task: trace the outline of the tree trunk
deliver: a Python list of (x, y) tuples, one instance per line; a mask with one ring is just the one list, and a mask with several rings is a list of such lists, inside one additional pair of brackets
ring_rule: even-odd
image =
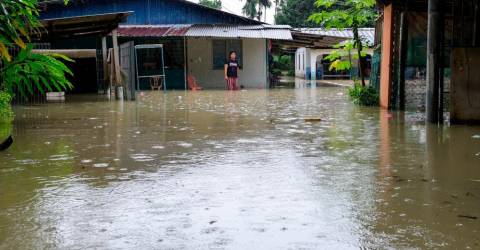
[(266, 24), (267, 12), (267, 8), (268, 7), (264, 6), (264, 21)]
[(361, 39), (361, 38), (359, 35), (358, 27), (353, 27), (354, 38), (354, 42), (357, 46), (356, 45), (357, 49), (358, 58), (359, 72), (360, 76), (362, 85), (364, 87), (366, 86), (365, 81), (364, 70), (364, 66), (361, 53), (363, 49), (363, 45)]

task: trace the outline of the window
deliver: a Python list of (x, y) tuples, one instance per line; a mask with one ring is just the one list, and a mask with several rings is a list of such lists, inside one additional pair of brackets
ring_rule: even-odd
[(237, 59), (239, 63), (239, 67), (242, 68), (243, 64), (243, 51), (242, 40), (213, 40), (212, 43), (213, 70), (220, 70), (224, 69), (225, 62), (228, 58), (230, 51), (235, 51), (237, 55)]

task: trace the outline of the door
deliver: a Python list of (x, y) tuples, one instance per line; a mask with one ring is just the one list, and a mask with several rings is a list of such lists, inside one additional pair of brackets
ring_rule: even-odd
[(135, 100), (135, 81), (136, 83), (135, 74), (135, 50), (134, 43), (133, 41), (127, 42), (120, 45), (120, 66), (124, 80), (124, 84), (125, 90), (126, 96), (125, 94), (127, 100)]

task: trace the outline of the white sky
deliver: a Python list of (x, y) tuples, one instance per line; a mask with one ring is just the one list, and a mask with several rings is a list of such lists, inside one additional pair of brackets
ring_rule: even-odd
[[(222, 4), (223, 8), (224, 11), (232, 13), (243, 16), (242, 12), (242, 8), (245, 3), (245, 0), (222, 0)], [(272, 3), (272, 7), (269, 9), (267, 9), (267, 23), (273, 24), (274, 20), (274, 3)], [(198, 2), (198, 0), (189, 0), (193, 2)], [(262, 20), (263, 22), (263, 17)]]

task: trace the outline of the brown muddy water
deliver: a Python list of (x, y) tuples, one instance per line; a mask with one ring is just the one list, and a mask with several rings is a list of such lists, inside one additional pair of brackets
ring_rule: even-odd
[[(13, 147), (0, 155), (0, 249), (370, 249), (465, 249), (480, 249), (480, 126), (425, 126), (420, 113), (388, 113), (377, 108), (360, 108), (352, 105), (339, 87), (322, 87), (313, 89), (253, 90), (231, 93), (223, 91), (144, 93), (137, 102), (111, 102), (91, 97), (75, 97), (66, 103), (27, 107), (16, 107)], [(322, 117), (322, 122), (304, 122), (308, 117)]]

